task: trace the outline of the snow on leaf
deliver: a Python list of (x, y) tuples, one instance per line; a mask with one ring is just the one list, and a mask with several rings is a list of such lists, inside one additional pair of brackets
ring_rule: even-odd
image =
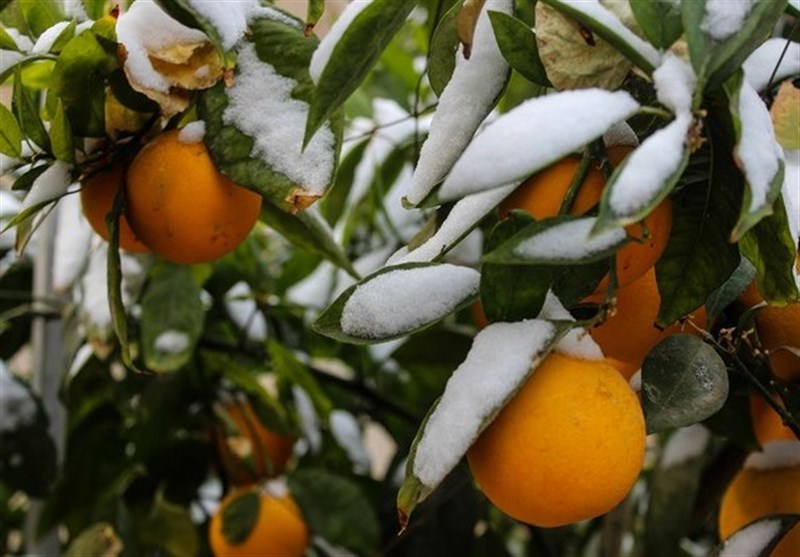
[(675, 113), (682, 114), (690, 112), (696, 83), (696, 78), (693, 68), (688, 63), (672, 53), (667, 53), (664, 58), (662, 64), (652, 73), (659, 101)]
[(249, 17), (261, 6), (256, 0), (239, 0), (235, 2), (210, 2), (206, 0), (187, 0), (188, 4), (201, 16), (209, 22), (217, 31), (221, 39), (224, 48), (229, 49), (245, 34)]
[(249, 340), (256, 342), (263, 342), (267, 337), (267, 325), (265, 317), (259, 309), (253, 297), (253, 292), (247, 283), (243, 281), (239, 281), (232, 286), (225, 294), (225, 304), (226, 310), (232, 321), (241, 329), (245, 332)]
[(512, 1), (507, 0), (488, 0), (478, 19), (470, 59), (466, 59), (460, 50), (456, 55), (456, 66), (451, 79), (441, 94), (436, 112), (433, 118), (428, 138), (423, 145), (408, 195), (406, 200), (414, 205), (419, 204), (425, 197), (446, 175), (470, 141), (481, 123), (488, 115), (506, 84), (509, 74), (509, 67), (499, 49), (488, 14), (488, 10), (510, 13)]
[(800, 465), (800, 441), (793, 439), (781, 439), (764, 443), (761, 451), (751, 453), (747, 458), (744, 464), (744, 468), (758, 470), (768, 470), (796, 466)]
[(717, 551), (712, 552), (711, 556), (726, 557), (740, 557), (744, 555), (761, 556), (767, 555), (789, 530), (797, 524), (798, 520), (797, 516), (774, 516), (760, 519), (743, 527), (728, 538)]
[(20, 212), (21, 213), (47, 202), (53, 201), (65, 194), (72, 181), (70, 175), (71, 165), (61, 161), (57, 161), (37, 177), (23, 202)]
[[(573, 358), (585, 360), (602, 360), (604, 356), (600, 347), (588, 333), (587, 329), (580, 327), (575, 327), (561, 337), (555, 345), (555, 350), (560, 353)], [(538, 316), (539, 319), (566, 321), (573, 322), (574, 318), (564, 307), (559, 299), (550, 289), (546, 296), (544, 304)]]
[(640, 106), (627, 92), (608, 92), (597, 88), (559, 93), (529, 100), (497, 119), (470, 143), (455, 165), (439, 191), (440, 201), (455, 199), (470, 194), (520, 181), (605, 133), (613, 124), (630, 117)]
[(677, 429), (669, 438), (664, 447), (659, 466), (663, 468), (677, 467), (695, 458), (705, 454), (711, 437), (710, 432), (706, 427), (698, 423), (685, 427)]
[(740, 30), (750, 10), (757, 0), (707, 0), (705, 7), (705, 14), (699, 28), (704, 31), (716, 41), (723, 41)]
[(336, 46), (340, 41), (352, 23), (362, 11), (370, 5), (371, 1), (363, 1), (359, 2), (350, 2), (337, 19), (318, 46), (311, 59), (309, 70), (311, 76), (314, 82), (318, 83), (323, 72)]
[(449, 264), (409, 264), (409, 265), (384, 268), (346, 290), (314, 323), (313, 328), (319, 333), (345, 342), (364, 343), (384, 341), (406, 335), (440, 320), (474, 299), (478, 291), (479, 273), (472, 269)]
[(781, 38), (773, 38), (766, 41), (748, 56), (743, 65), (746, 79), (755, 90), (762, 91), (769, 85), (770, 81), (776, 83), (790, 76), (800, 73), (800, 43)]

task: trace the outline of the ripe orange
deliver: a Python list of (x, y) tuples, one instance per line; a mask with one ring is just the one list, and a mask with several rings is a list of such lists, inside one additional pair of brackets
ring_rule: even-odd
[[(780, 347), (792, 347), (800, 350), (800, 302), (795, 302), (783, 307), (767, 306), (757, 311), (754, 318), (759, 339), (763, 348), (767, 349), (771, 368), (776, 377), (788, 381), (800, 381), (800, 357)], [(753, 282), (744, 293), (740, 296), (739, 301), (748, 308), (765, 301)]]
[(752, 395), (750, 398), (750, 410), (751, 420), (756, 438), (761, 446), (771, 441), (782, 440), (796, 440), (797, 438), (789, 427), (785, 426), (779, 414), (768, 405), (764, 398), (758, 395)]
[(278, 434), (268, 429), (258, 417), (248, 401), (236, 401), (225, 405), (224, 410), (234, 423), (238, 431), (234, 437), (223, 435), (217, 436), (217, 445), (222, 462), (229, 474), (231, 483), (238, 486), (252, 485), (266, 478), (272, 478), (283, 473), (291, 456), (295, 440), (293, 437)]
[[(637, 239), (623, 246), (616, 254), (616, 267), (619, 286), (627, 285), (639, 278), (658, 261), (667, 246), (672, 224), (672, 209), (670, 200), (666, 199), (655, 208), (643, 222), (648, 232), (648, 237), (644, 237), (641, 226), (637, 224), (626, 227), (627, 234)], [(503, 217), (513, 209), (524, 209), (537, 219), (542, 219), (556, 216), (579, 166), (579, 158), (567, 157), (530, 177), (500, 205), (500, 213)], [(603, 171), (591, 167), (575, 199), (570, 211), (572, 215), (584, 214), (599, 202), (606, 182)], [(607, 151), (609, 159), (614, 166), (618, 165), (632, 149), (632, 146), (611, 146)], [(606, 279), (597, 287), (598, 292), (605, 290), (607, 283)]]
[[(684, 324), (677, 323), (663, 329), (658, 328), (655, 324), (661, 302), (654, 269), (650, 269), (644, 276), (617, 291), (616, 313), (597, 326), (589, 330), (591, 336), (598, 344), (607, 358), (611, 358), (628, 365), (622, 371), (628, 378), (640, 368), (648, 352), (663, 339), (684, 330)], [(701, 306), (689, 318), (697, 327), (704, 328), (706, 324), (706, 310)], [(599, 301), (599, 296), (593, 295), (588, 301)], [(694, 328), (687, 326), (684, 332), (693, 333)]]
[(579, 360), (553, 353), (545, 359), (469, 450), (468, 459), (473, 476), (489, 499), (502, 511), (519, 520), (539, 526), (556, 527), (604, 514), (624, 499), (636, 480), (642, 467), (645, 447), (645, 426), (643, 414), (636, 395), (617, 371), (604, 361)]
[[(80, 196), (83, 212), (93, 230), (108, 242), (111, 236), (105, 220), (106, 215), (111, 212), (117, 193), (123, 184), (124, 163), (116, 163), (93, 176), (82, 185)], [(131, 252), (143, 253), (150, 251), (147, 246), (140, 241), (131, 229), (126, 216), (121, 214), (119, 224), (119, 245), (121, 249)]]
[(217, 171), (203, 142), (187, 143), (180, 142), (177, 129), (159, 135), (139, 152), (129, 169), (127, 182), (128, 218), (133, 230), (156, 254), (172, 262), (188, 264), (212, 261), (232, 251), (245, 239), (258, 218), (262, 201), (260, 195), (233, 183)]
[(222, 502), (216, 513), (212, 516), (209, 526), (209, 544), (216, 557), (250, 557), (255, 556), (302, 557), (308, 542), (308, 528), (295, 501), (288, 493), (278, 496), (265, 492), (260, 494), (258, 515), (251, 531), (243, 541), (233, 543), (227, 539), (223, 532), (223, 516), (226, 510), (237, 498), (247, 494), (248, 490), (237, 490), (229, 494)]

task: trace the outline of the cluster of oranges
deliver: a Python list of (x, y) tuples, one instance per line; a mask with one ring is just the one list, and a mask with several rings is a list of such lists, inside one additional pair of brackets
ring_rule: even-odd
[(111, 212), (118, 191), (125, 191), (125, 212), (119, 220), (119, 244), (122, 249), (132, 252), (152, 252), (169, 261), (185, 264), (213, 261), (232, 251), (246, 238), (259, 216), (262, 199), (257, 193), (233, 183), (218, 171), (202, 141), (182, 141), (179, 130), (171, 130), (160, 134), (141, 149), (132, 161), (119, 162), (94, 175), (82, 185), (81, 198), (84, 214), (94, 230), (105, 239), (110, 239), (105, 217)]
[[(283, 557), (302, 557), (308, 542), (308, 528), (295, 501), (283, 483), (271, 480), (283, 474), (291, 456), (295, 438), (275, 433), (266, 426), (246, 399), (238, 399), (221, 406), (225, 417), (221, 435), (217, 435), (217, 449), (233, 489), (223, 500), (209, 523), (209, 545), (216, 556), (279, 555)], [(253, 518), (250, 530), (243, 535), (238, 534), (242, 517), (233, 511), (245, 498), (253, 498), (257, 495), (257, 515)], [(230, 536), (230, 531), (237, 532), (237, 536)]]

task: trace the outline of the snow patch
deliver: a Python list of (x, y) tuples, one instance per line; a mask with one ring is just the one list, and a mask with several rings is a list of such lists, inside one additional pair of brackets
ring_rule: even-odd
[(772, 77), (774, 83), (778, 83), (787, 77), (800, 73), (800, 43), (781, 38), (773, 38), (767, 40), (748, 56), (743, 65), (746, 79), (755, 90), (762, 91), (768, 86)]
[(615, 228), (590, 237), (590, 233), (598, 219), (594, 217), (588, 217), (557, 224), (519, 243), (514, 249), (514, 254), (521, 258), (557, 261), (579, 261), (592, 255), (609, 249), (625, 241), (626, 235), (624, 228)]
[(717, 41), (723, 41), (734, 34), (741, 29), (745, 19), (750, 11), (756, 0), (707, 0), (705, 7), (705, 14), (700, 26), (700, 29), (707, 33), (710, 37)]
[(800, 441), (796, 440), (775, 440), (764, 444), (761, 451), (751, 453), (745, 461), (744, 469), (766, 470), (795, 466), (800, 465)]
[(154, 342), (154, 347), (157, 352), (161, 354), (180, 354), (186, 351), (190, 345), (190, 338), (186, 333), (174, 330), (169, 330), (163, 332), (157, 336)]
[(201, 120), (197, 120), (188, 124), (179, 131), (178, 136), (178, 140), (180, 143), (189, 144), (198, 143), (202, 142), (206, 132), (206, 127), (205, 122)]
[(94, 233), (83, 214), (81, 207), (80, 197), (74, 194), (65, 196), (60, 201), (57, 208), (57, 230), (53, 255), (53, 288), (56, 293), (62, 293), (69, 290), (87, 264), (92, 240)]
[(371, 5), (372, 0), (351, 1), (350, 2), (317, 47), (310, 60), (309, 72), (313, 81), (317, 84), (336, 46), (344, 35), (349, 27), (361, 12)]
[(719, 554), (720, 557), (739, 557), (747, 555), (760, 555), (773, 539), (777, 536), (781, 529), (781, 523), (779, 519), (773, 519), (767, 518), (759, 520), (744, 527), (733, 534), (726, 540)]
[(70, 21), (60, 21), (55, 24), (46, 30), (40, 35), (31, 49), (31, 53), (45, 53), (49, 52), (58, 37), (65, 28), (69, 25)]
[(360, 427), (355, 417), (347, 411), (339, 409), (334, 409), (329, 416), (329, 421), (332, 433), (337, 442), (345, 451), (353, 464), (353, 471), (358, 474), (363, 474), (369, 471), (370, 467), (370, 458), (364, 446)]
[(664, 105), (677, 114), (689, 113), (691, 110), (693, 97), (696, 84), (696, 76), (691, 65), (669, 51), (665, 56), (661, 65), (654, 71), (653, 76), (658, 99)]
[(57, 161), (36, 178), (24, 200), (20, 209), (21, 212), (42, 203), (52, 201), (57, 199), (66, 193), (72, 181), (70, 173), (71, 169), (71, 165), (61, 161)]
[(21, 384), (13, 378), (4, 365), (0, 365), (0, 432), (8, 432), (13, 431), (20, 427), (32, 424), (36, 418), (36, 404), (29, 391)]
[(294, 384), (292, 391), (295, 407), (299, 417), (300, 425), (304, 435), (304, 439), (307, 443), (312, 453), (318, 453), (322, 444), (322, 434), (320, 428), (320, 423), (311, 398), (305, 390)]
[[(555, 346), (555, 350), (560, 353), (573, 358), (585, 360), (603, 360), (604, 356), (600, 347), (593, 339), (585, 328), (579, 327), (571, 330), (560, 339)], [(552, 290), (548, 290), (545, 301), (538, 318), (543, 319), (575, 322), (574, 318), (566, 309)]]
[(665, 445), (663, 451), (660, 464), (663, 469), (679, 466), (703, 454), (705, 451), (711, 437), (709, 430), (700, 424), (695, 424), (690, 426), (678, 429), (670, 436)]
[(189, 6), (214, 27), (219, 34), (224, 48), (229, 50), (246, 33), (248, 20), (253, 13), (257, 11), (260, 6), (257, 0), (238, 0), (234, 2), (213, 2), (206, 0), (187, 0)]
[(800, 150), (788, 150), (784, 152), (786, 165), (782, 192), (789, 228), (796, 245), (800, 239)]
[(249, 285), (243, 281), (239, 281), (230, 288), (225, 295), (225, 304), (228, 314), (233, 322), (246, 333), (249, 340), (256, 342), (263, 342), (267, 337), (267, 325), (265, 317), (259, 310), (253, 297), (253, 293)]

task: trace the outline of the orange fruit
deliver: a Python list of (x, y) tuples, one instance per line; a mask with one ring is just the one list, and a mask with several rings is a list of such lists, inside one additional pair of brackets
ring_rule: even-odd
[(127, 181), (128, 219), (137, 236), (162, 258), (177, 263), (188, 264), (212, 261), (232, 251), (246, 238), (258, 218), (262, 201), (259, 194), (233, 183), (216, 169), (203, 142), (184, 143), (179, 140), (179, 131), (173, 130), (159, 135), (139, 152), (130, 167)]
[(246, 401), (236, 401), (225, 405), (224, 410), (237, 427), (236, 436), (217, 435), (217, 445), (221, 459), (229, 474), (231, 483), (238, 486), (251, 485), (264, 479), (274, 477), (283, 473), (291, 456), (295, 441), (293, 437), (276, 433), (266, 427), (256, 414), (250, 403)]
[[(275, 495), (266, 492), (259, 494), (257, 517), (251, 530), (243, 540), (233, 543), (223, 532), (223, 523), (226, 512), (237, 499), (258, 492), (250, 490), (236, 490), (229, 494), (222, 502), (219, 508), (212, 517), (209, 526), (209, 543), (214, 555), (218, 557), (250, 557), (255, 556), (302, 557), (308, 542), (309, 535), (307, 526), (295, 501), (289, 494)], [(236, 520), (235, 515), (228, 515), (230, 520)]]
[[(116, 163), (93, 176), (83, 184), (80, 190), (80, 196), (83, 212), (93, 230), (105, 240), (109, 242), (110, 234), (105, 219), (112, 210), (117, 193), (123, 185), (123, 179), (124, 163)], [(141, 253), (149, 252), (148, 247), (139, 240), (132, 230), (125, 215), (121, 215), (119, 223), (119, 247), (125, 251)]]
[(750, 410), (751, 420), (756, 438), (761, 446), (771, 441), (782, 440), (796, 440), (797, 438), (789, 427), (785, 426), (779, 414), (771, 407), (767, 403), (764, 398), (758, 395), (750, 395)]
[[(800, 514), (800, 465), (765, 470), (745, 468), (737, 474), (723, 495), (719, 515), (719, 533), (721, 539), (726, 539), (746, 525), (765, 516), (777, 514)], [(771, 553), (771, 557), (797, 557), (800, 546), (800, 526), (795, 525)]]
[[(649, 234), (646, 238), (639, 223), (626, 227), (627, 234), (636, 239), (619, 249), (616, 256), (616, 267), (619, 286), (627, 285), (643, 275), (658, 261), (667, 246), (672, 224), (672, 209), (670, 199), (665, 199), (642, 221)], [(530, 177), (500, 205), (500, 213), (503, 218), (513, 209), (525, 209), (537, 220), (556, 216), (572, 181), (577, 172), (580, 162), (577, 157), (566, 157)], [(570, 209), (572, 215), (584, 214), (599, 202), (606, 182), (604, 174), (600, 169), (593, 167), (589, 171)], [(607, 148), (607, 153), (612, 165), (617, 166), (633, 148), (620, 145)], [(604, 279), (595, 291), (599, 292), (606, 289), (608, 279)]]
[[(626, 364), (627, 368), (622, 372), (632, 374), (640, 368), (648, 352), (665, 337), (681, 332), (695, 332), (692, 327), (677, 323), (663, 329), (658, 328), (655, 324), (661, 302), (656, 280), (655, 269), (650, 269), (641, 278), (617, 291), (616, 313), (597, 326), (589, 329), (589, 333), (602, 349), (605, 356)], [(701, 329), (706, 326), (706, 310), (702, 307), (696, 310), (688, 318)], [(600, 301), (600, 297), (594, 294), (587, 301)]]
[[(800, 302), (793, 302), (783, 307), (767, 306), (757, 311), (754, 317), (756, 328), (762, 347), (768, 351), (770, 366), (775, 376), (786, 381), (800, 381), (800, 357), (780, 347), (792, 347), (800, 350)], [(764, 302), (754, 282), (748, 288), (740, 297), (739, 301), (748, 308)]]
[(636, 395), (616, 369), (603, 361), (578, 360), (552, 352), (538, 367), (523, 386), (479, 437), (468, 452), (469, 465), (475, 479), (488, 498), (502, 511), (517, 519), (536, 526), (554, 527), (598, 516), (607, 512), (623, 500), (635, 482), (642, 468), (645, 446), (645, 426), (643, 414)]

